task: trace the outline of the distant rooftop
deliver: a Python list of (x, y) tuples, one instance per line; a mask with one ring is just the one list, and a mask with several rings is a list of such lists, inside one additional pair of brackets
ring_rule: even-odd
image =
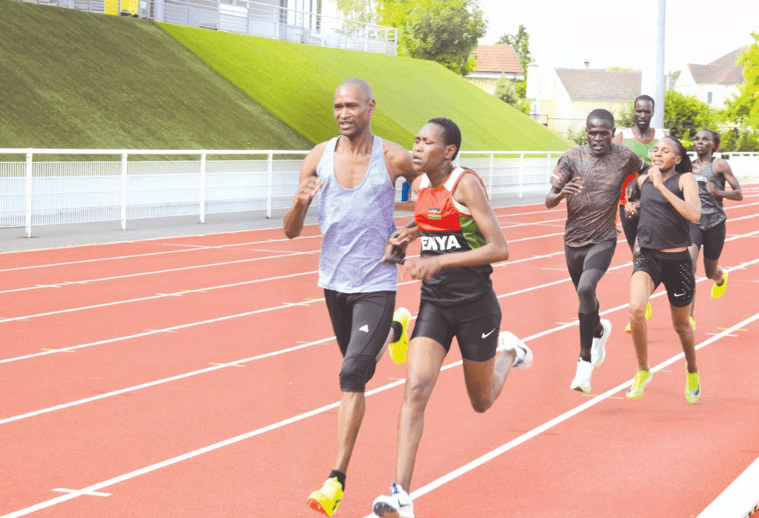
[(480, 46), (475, 49), (474, 53), (477, 59), (477, 66), (473, 72), (477, 73), (514, 74), (525, 74), (512, 47), (507, 45), (491, 45), (489, 46)]
[(696, 83), (701, 84), (721, 84), (725, 85), (738, 84), (742, 83), (744, 79), (743, 72), (743, 66), (735, 63), (739, 54), (749, 47), (745, 46), (735, 50), (721, 57), (706, 65), (692, 64), (687, 65), (692, 76)]
[(642, 84), (642, 71), (627, 71), (596, 69), (577, 69), (555, 68), (556, 72), (564, 87), (573, 101), (582, 100), (615, 101), (631, 101), (640, 95)]

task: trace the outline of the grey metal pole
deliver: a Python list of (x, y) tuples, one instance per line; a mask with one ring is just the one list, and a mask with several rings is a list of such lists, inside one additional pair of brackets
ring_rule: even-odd
[(663, 128), (664, 124), (665, 76), (664, 72), (665, 64), (665, 36), (666, 14), (666, 0), (658, 0), (657, 32), (656, 65), (654, 81), (654, 91), (655, 111), (651, 123), (654, 128)]

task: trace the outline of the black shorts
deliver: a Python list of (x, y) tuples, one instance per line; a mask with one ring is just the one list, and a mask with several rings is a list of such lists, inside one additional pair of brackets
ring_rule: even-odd
[(462, 305), (452, 306), (441, 306), (422, 300), (414, 329), (411, 338), (420, 337), (430, 338), (441, 344), (447, 353), (450, 349), (453, 337), (457, 338), (462, 357), (470, 361), (480, 362), (489, 360), (495, 356), (498, 343), (502, 313), (495, 293), (492, 289), (479, 299), (473, 302)]
[(396, 293), (390, 291), (348, 294), (325, 289), (325, 297), (328, 310), (339, 347), (344, 358), (342, 366), (340, 382), (341, 390), (345, 392), (364, 392), (366, 384), (374, 374), (378, 355), (387, 340), (392, 322), (392, 317), (395, 305)]
[(667, 291), (668, 298), (671, 305), (677, 307), (685, 307), (692, 303), (695, 293), (695, 277), (693, 273), (691, 257), (687, 250), (682, 252), (669, 253), (645, 248), (641, 248), (641, 252), (634, 262), (633, 274), (639, 271), (646, 272), (654, 282), (654, 289), (663, 283)]
[(721, 254), (723, 248), (726, 235), (726, 220), (706, 230), (701, 229), (698, 225), (692, 225), (690, 231), (690, 237), (692, 244), (697, 246), (698, 250), (703, 246), (703, 254), (705, 258), (714, 261), (718, 260)]

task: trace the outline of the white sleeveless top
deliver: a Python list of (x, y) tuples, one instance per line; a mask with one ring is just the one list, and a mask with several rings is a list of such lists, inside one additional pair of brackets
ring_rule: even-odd
[(394, 218), (395, 188), (392, 184), (386, 166), (382, 138), (374, 136), (371, 157), (365, 177), (359, 185), (352, 189), (344, 188), (337, 180), (334, 169), (334, 154), (339, 136), (330, 140), (317, 167), (317, 175), (324, 184), (320, 194), (319, 207), (319, 223), (323, 237), (318, 285), (323, 288), (344, 293), (361, 293), (383, 291), (397, 291), (397, 266), (379, 262), (384, 255), (384, 246), (389, 237), (396, 229)]

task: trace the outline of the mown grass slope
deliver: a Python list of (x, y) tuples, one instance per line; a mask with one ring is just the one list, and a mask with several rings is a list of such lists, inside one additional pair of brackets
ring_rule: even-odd
[(332, 113), (332, 101), (336, 87), (344, 80), (354, 77), (366, 79), (372, 87), (378, 108), (372, 123), (374, 132), (409, 148), (417, 131), (430, 118), (442, 116), (453, 119), (461, 127), (464, 139), (462, 150), (564, 150), (570, 148), (570, 143), (515, 109), (434, 62), (314, 46), (168, 24), (159, 24), (170, 34), (237, 87), (313, 143), (323, 142), (338, 132)]
[(0, 148), (32, 147), (39, 148), (244, 149), (308, 149), (312, 144), (214, 71), (155, 24), (149, 21), (94, 14), (61, 8), (0, 0)]

